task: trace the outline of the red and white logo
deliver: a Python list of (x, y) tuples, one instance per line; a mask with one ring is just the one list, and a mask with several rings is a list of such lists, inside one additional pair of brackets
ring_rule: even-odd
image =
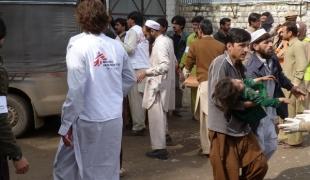
[(94, 66), (100, 66), (106, 59), (107, 61), (107, 58), (105, 54), (103, 53), (98, 52), (97, 55), (97, 56), (94, 61)]

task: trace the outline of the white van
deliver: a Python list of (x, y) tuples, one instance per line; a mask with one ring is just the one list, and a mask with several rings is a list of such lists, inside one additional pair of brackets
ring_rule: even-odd
[(67, 92), (65, 56), (66, 52), (66, 48), (69, 38), (79, 33), (79, 28), (76, 23), (74, 13), (77, 0), (0, 0), (0, 15), (5, 22), (7, 27), (7, 34), (4, 46), (1, 50), (1, 54), (10, 79), (8, 99), (9, 119), (16, 136), (21, 136), (30, 128), (37, 128), (43, 125), (42, 117), (59, 114)]

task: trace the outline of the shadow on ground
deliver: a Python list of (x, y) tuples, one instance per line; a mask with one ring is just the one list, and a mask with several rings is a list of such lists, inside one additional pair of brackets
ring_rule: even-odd
[(292, 168), (290, 168), (281, 172), (278, 176), (274, 178), (266, 179), (267, 180), (283, 180), (287, 179), (300, 180), (309, 180), (310, 178), (310, 165), (305, 166)]

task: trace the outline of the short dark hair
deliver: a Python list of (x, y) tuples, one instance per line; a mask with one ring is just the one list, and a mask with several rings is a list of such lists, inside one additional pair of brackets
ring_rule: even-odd
[(285, 26), (288, 32), (291, 31), (293, 36), (295, 36), (295, 38), (298, 34), (298, 28), (296, 24), (296, 22), (288, 21), (287, 21), (282, 25)]
[(0, 39), (3, 39), (6, 35), (6, 26), (2, 18), (0, 18)]
[(239, 91), (235, 86), (233, 83), (231, 78), (226, 77), (222, 79), (216, 84), (214, 92), (212, 95), (212, 96), (216, 101), (220, 103), (220, 107), (219, 108), (227, 115), (232, 108), (233, 108), (240, 98), (242, 94), (242, 91)]
[(142, 13), (141, 13), (137, 11), (134, 11), (130, 13), (127, 17), (129, 19), (130, 19), (134, 20), (135, 24), (141, 26), (143, 25), (144, 18), (143, 17)]
[(222, 18), (220, 21), (220, 25), (225, 25), (226, 23), (227, 22), (231, 22), (231, 19), (227, 18)]
[(114, 20), (114, 24), (118, 23), (122, 25), (123, 27), (124, 25), (126, 30), (127, 28), (127, 23), (126, 19), (122, 18), (118, 18)]
[(81, 26), (82, 30), (88, 33), (99, 34), (104, 31), (107, 26), (109, 22), (107, 13), (104, 5), (100, 0), (96, 0), (88, 1), (84, 0), (79, 3), (76, 10), (76, 14), (77, 20)]
[(251, 40), (251, 36), (250, 33), (243, 29), (237, 28), (233, 28), (229, 30), (226, 40), (226, 43), (239, 43), (246, 42)]
[(159, 18), (155, 21), (158, 23), (163, 27), (167, 29), (168, 27), (168, 22), (166, 18)]
[(191, 23), (199, 23), (205, 18), (202, 16), (196, 16), (192, 18)]
[(213, 29), (211, 21), (207, 19), (204, 19), (204, 20), (200, 22), (199, 26), (200, 30), (204, 33), (203, 34), (207, 35), (211, 35), (213, 33)]
[(250, 26), (251, 24), (251, 22), (255, 22), (259, 20), (260, 20), (261, 16), (261, 14), (255, 13), (251, 13), (248, 18), (248, 22)]
[(185, 18), (183, 16), (177, 15), (173, 17), (171, 21), (171, 23), (174, 23), (174, 21), (176, 25), (177, 24), (183, 27), (181, 28), (184, 29), (186, 22)]
[(267, 12), (262, 13), (261, 16), (265, 16), (268, 17), (273, 15), (271, 13), (267, 11)]

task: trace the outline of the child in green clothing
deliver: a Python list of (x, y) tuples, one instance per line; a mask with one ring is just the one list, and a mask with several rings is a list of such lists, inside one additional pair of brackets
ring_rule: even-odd
[[(272, 80), (276, 79), (272, 76), (265, 76), (260, 78), (252, 79), (247, 79), (241, 80), (239, 79), (225, 78), (218, 82), (215, 88), (213, 96), (215, 100), (219, 102), (220, 108), (224, 111), (227, 118), (234, 116), (240, 120), (249, 122), (250, 125), (254, 131), (255, 131), (259, 123), (259, 120), (263, 118), (267, 115), (263, 107), (278, 107), (282, 103), (289, 104), (289, 99), (285, 98), (272, 98), (268, 97), (266, 87), (261, 81)], [(243, 110), (234, 110), (234, 108), (239, 101), (248, 102), (252, 102), (256, 104), (255, 106), (247, 108)]]

